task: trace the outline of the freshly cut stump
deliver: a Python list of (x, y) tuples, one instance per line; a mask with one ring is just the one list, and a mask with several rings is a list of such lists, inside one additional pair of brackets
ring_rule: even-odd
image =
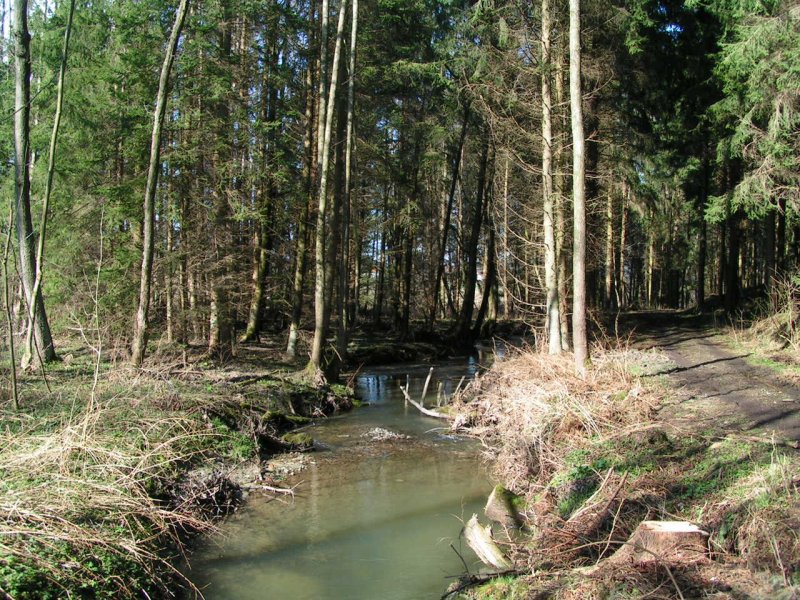
[(700, 529), (696, 525), (681, 521), (642, 521), (623, 547), (607, 560), (619, 564), (623, 563), (639, 565), (654, 563), (677, 563), (681, 564), (694, 563), (704, 560), (707, 556), (708, 548), (708, 533)]

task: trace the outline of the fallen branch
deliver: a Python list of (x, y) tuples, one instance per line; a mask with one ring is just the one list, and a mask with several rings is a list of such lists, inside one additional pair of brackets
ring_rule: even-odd
[(294, 488), (283, 488), (260, 484), (246, 484), (241, 487), (247, 490), (252, 490), (269, 492), (288, 495), (294, 497)]
[(451, 416), (440, 412), (428, 409), (423, 406), (411, 398), (408, 392), (408, 386), (403, 387), (401, 384), (400, 388), (404, 395), (406, 401), (419, 410), (424, 415), (439, 419), (452, 420)]

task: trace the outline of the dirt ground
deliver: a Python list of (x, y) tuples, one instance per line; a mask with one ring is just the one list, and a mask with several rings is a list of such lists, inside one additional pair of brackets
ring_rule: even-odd
[(781, 382), (769, 368), (751, 364), (746, 352), (735, 352), (726, 344), (720, 331), (709, 318), (689, 316), (674, 312), (661, 311), (631, 315), (627, 325), (632, 331), (636, 346), (642, 349), (656, 348), (664, 352), (674, 364), (657, 375), (666, 377), (678, 391), (676, 398), (662, 409), (661, 417), (675, 425), (693, 426), (709, 430), (736, 431), (766, 439), (773, 438), (789, 442), (796, 447), (800, 444), (800, 389)]

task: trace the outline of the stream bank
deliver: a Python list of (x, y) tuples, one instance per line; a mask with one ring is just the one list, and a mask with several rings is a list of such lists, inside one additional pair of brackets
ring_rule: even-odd
[(78, 347), (71, 350), (63, 342), (65, 360), (50, 367), (45, 381), (36, 373), (21, 380), (22, 410), (0, 412), (4, 433), (0, 462), (0, 598), (48, 600), (67, 596), (101, 598), (174, 597), (176, 588), (192, 586), (175, 572), (172, 562), (183, 555), (186, 540), (213, 530), (215, 519), (237, 507), (243, 496), (242, 485), (262, 478), (261, 457), (280, 451), (305, 448), (304, 437), (292, 437), (292, 432), (317, 417), (351, 408), (353, 398), (342, 386), (318, 390), (290, 377), (286, 367), (266, 360), (262, 348), (253, 348), (237, 360), (219, 366), (198, 351), (190, 355), (185, 348), (169, 348), (149, 361), (144, 370), (127, 369)]
[[(524, 353), (500, 363), (474, 386), (469, 397), (459, 404), (459, 422), (492, 449), (495, 476), (519, 496), (524, 530), (509, 543), (497, 543), (511, 564), (510, 574), (490, 579), (466, 578), (451, 588), (451, 597), (470, 598), (674, 598), (707, 597), (721, 598), (796, 597), (800, 580), (800, 542), (795, 534), (800, 523), (800, 459), (791, 444), (701, 420), (672, 419), (678, 401), (669, 387), (668, 373), (676, 372), (676, 364), (658, 350), (615, 349), (593, 354), (594, 364), (585, 380), (575, 377), (571, 358)], [(642, 543), (640, 528), (659, 523), (674, 531), (696, 532), (705, 539), (700, 552), (664, 553)]]
[[(221, 365), (206, 355), (202, 348), (168, 344), (158, 347), (142, 370), (129, 368), (110, 353), (97, 356), (80, 341), (72, 345), (60, 340), (64, 360), (49, 367), (46, 380), (38, 373), (28, 374), (21, 380), (22, 410), (0, 412), (5, 441), (0, 453), (0, 596), (24, 600), (46, 600), (68, 596), (106, 598), (172, 597), (181, 587), (192, 594), (192, 584), (174, 571), (173, 561), (182, 558), (186, 541), (213, 532), (219, 517), (233, 511), (248, 494), (285, 486), (287, 463), (306, 463), (312, 438), (303, 429), (313, 420), (351, 409), (355, 399), (343, 385), (317, 390), (294, 376), (303, 365), (283, 358), (283, 342), (276, 338), (238, 346), (236, 356)], [(278, 453), (289, 460), (266, 460)]]

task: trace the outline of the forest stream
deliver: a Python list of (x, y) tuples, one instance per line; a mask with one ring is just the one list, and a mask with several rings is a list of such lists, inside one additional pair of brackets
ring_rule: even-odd
[[(314, 436), (317, 451), (309, 456), (309, 467), (286, 482), (296, 487), (295, 498), (251, 496), (245, 507), (222, 525), (220, 534), (212, 538), (193, 556), (191, 575), (208, 600), (223, 599), (243, 600), (270, 597), (305, 599), (379, 598), (400, 600), (440, 597), (452, 579), (465, 571), (459, 553), (470, 569), (477, 570), (476, 557), (459, 536), (463, 520), (480, 511), (492, 487), (474, 441), (450, 435), (441, 421), (420, 415), (416, 409), (406, 405), (399, 387), (409, 379), (411, 396), (419, 399), (430, 366), (417, 364), (372, 368), (356, 377), (355, 394), (364, 405), (348, 414), (319, 422), (305, 430)], [(429, 404), (437, 395), (440, 381), (444, 395), (452, 393), (463, 379), (473, 377), (479, 367), (475, 359), (437, 364), (427, 394)]]

